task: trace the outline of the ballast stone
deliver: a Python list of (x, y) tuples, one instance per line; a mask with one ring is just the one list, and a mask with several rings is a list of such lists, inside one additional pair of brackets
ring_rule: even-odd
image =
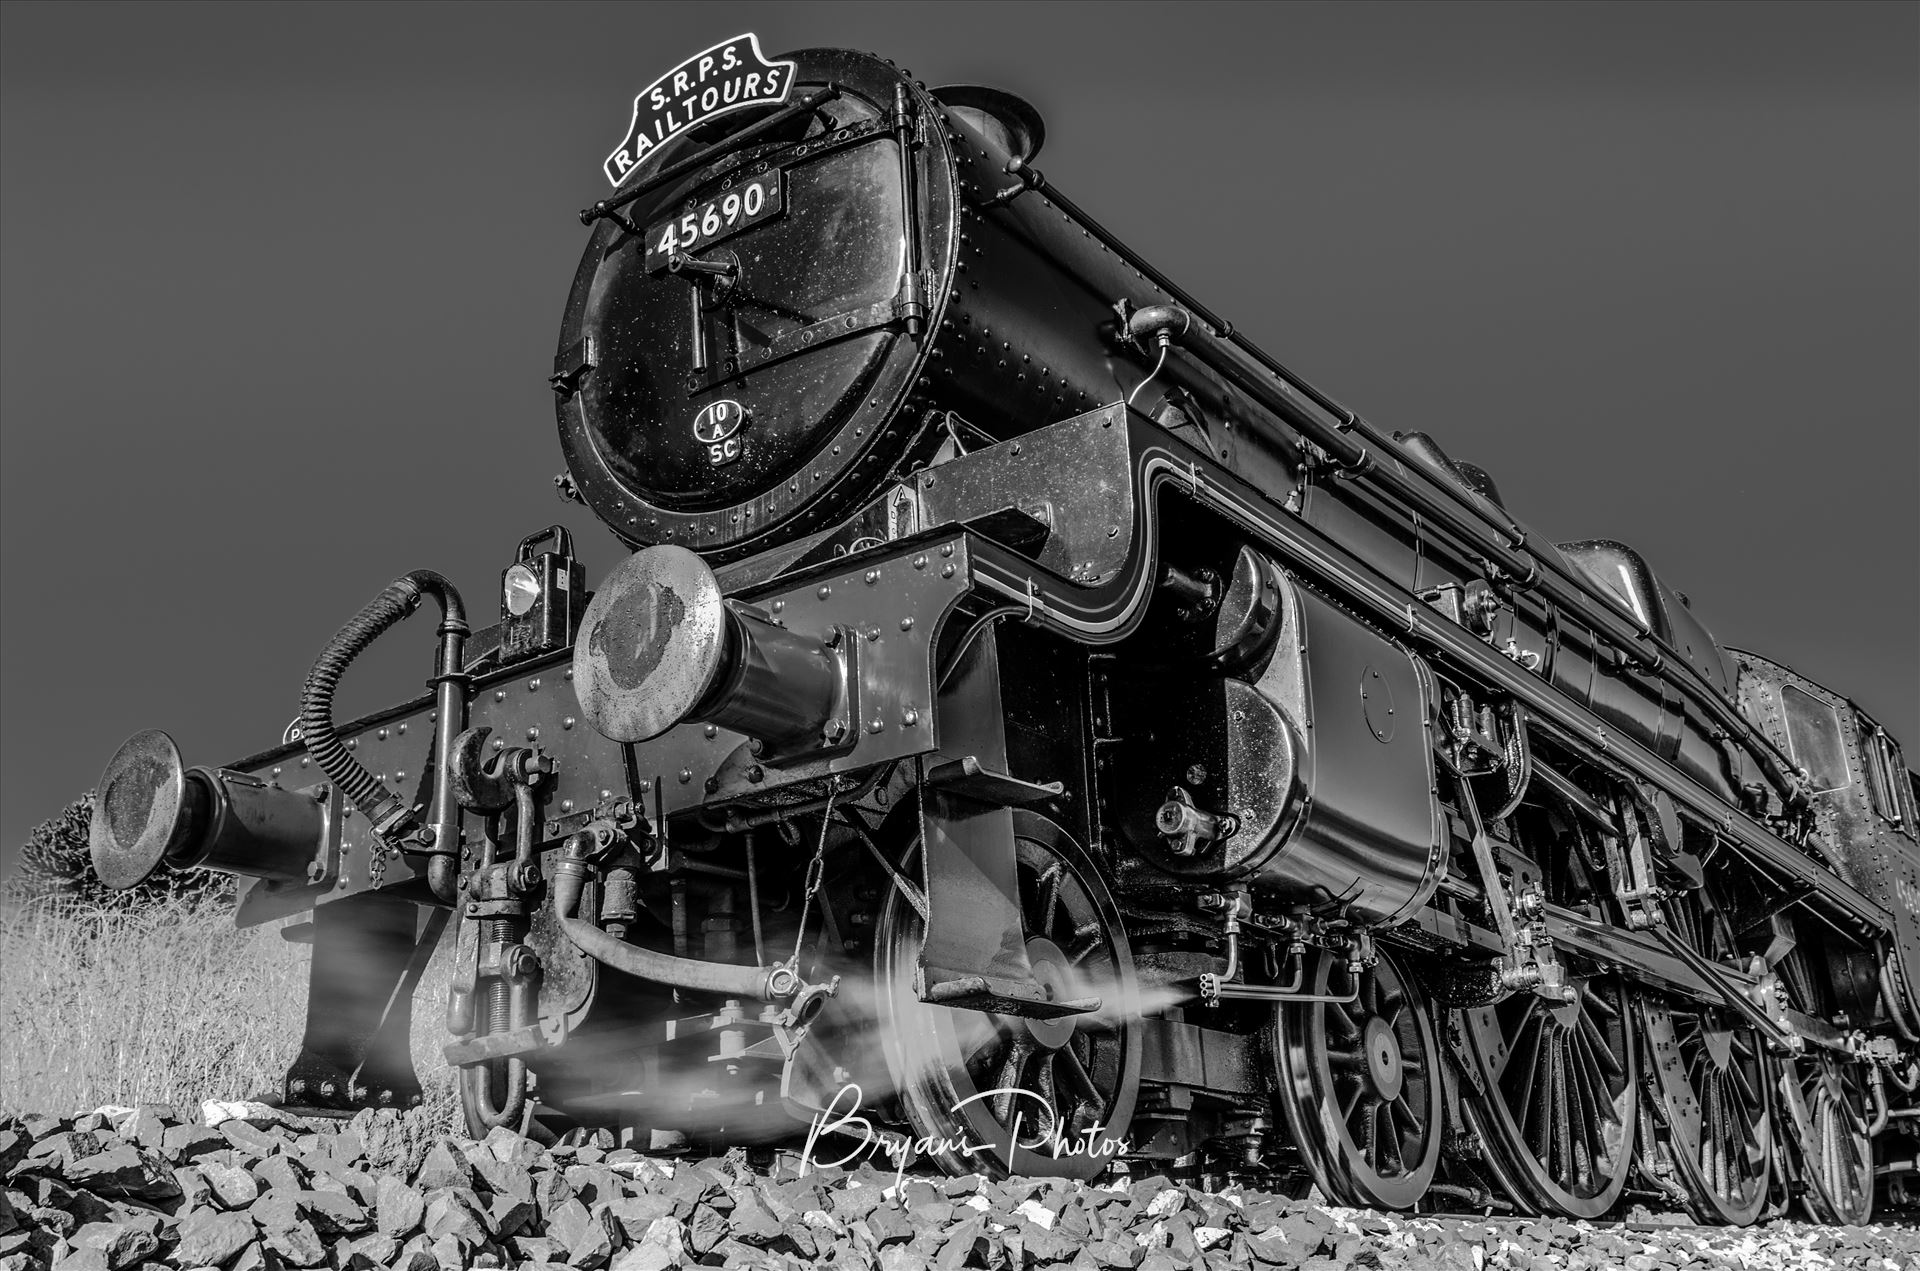
[(1382, 1271), (1434, 1267), (1457, 1271), (1739, 1268), (1746, 1271), (1838, 1265), (1888, 1271), (1920, 1260), (1920, 1232), (1890, 1227), (1839, 1229), (1780, 1223), (1745, 1232), (1671, 1226), (1651, 1230), (1550, 1220), (1444, 1219), (1338, 1209), (1234, 1188), (1214, 1195), (1156, 1177), (1091, 1187), (1052, 1179), (897, 1178), (870, 1167), (756, 1176), (740, 1153), (699, 1162), (650, 1158), (618, 1148), (602, 1132), (545, 1147), (500, 1130), (479, 1141), (434, 1133), (419, 1114), (363, 1113), (344, 1125), (243, 1112), (209, 1127), (161, 1105), (99, 1110), (68, 1121), (43, 1116), (0, 1121), (0, 1271), (126, 1271), (138, 1265), (230, 1271), (461, 1271), (482, 1268), (662, 1271), (699, 1265), (959, 1271), (1222, 1268), (1232, 1271)]

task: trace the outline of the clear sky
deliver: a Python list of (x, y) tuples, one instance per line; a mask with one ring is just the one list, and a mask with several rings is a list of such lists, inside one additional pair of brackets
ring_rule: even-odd
[[(520, 537), (559, 518), (574, 528), (595, 579), (618, 557), (612, 537), (551, 493), (560, 462), (547, 377), (566, 291), (586, 235), (573, 213), (605, 188), (597, 165), (623, 134), (633, 93), (689, 53), (749, 29), (768, 51), (837, 43), (887, 54), (932, 84), (979, 81), (1022, 92), (1048, 119), (1047, 177), (1281, 358), (1385, 427), (1423, 430), (1495, 475), (1512, 510), (1551, 539), (1614, 536), (1638, 545), (1725, 642), (1765, 651), (1858, 698), (1920, 756), (1920, 119), (1915, 5), (909, 5), (42, 6), (0, 6), (0, 843), (9, 856), (31, 826), (89, 786), (122, 737), (143, 725), (168, 727), (192, 763), (227, 761), (277, 740), (322, 641), (394, 575), (425, 566), (451, 574), (485, 616), (499, 571)], [(430, 668), (431, 630), (419, 620), (387, 638), (349, 678), (342, 709), (369, 708), (415, 689)]]

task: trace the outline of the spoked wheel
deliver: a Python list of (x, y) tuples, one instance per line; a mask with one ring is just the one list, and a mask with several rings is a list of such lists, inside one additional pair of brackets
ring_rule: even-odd
[[(1743, 1226), (1754, 1221), (1766, 1204), (1772, 1160), (1771, 1066), (1758, 1033), (1738, 1016), (1718, 1005), (1647, 998), (1642, 1003), (1649, 1094), (1666, 1132), (1663, 1140), (1648, 1147), (1665, 1160), (1688, 1195), (1689, 1205), (1701, 1220)], [(1726, 911), (1709, 879), (1707, 886), (1678, 891), (1662, 902), (1670, 929), (1710, 962), (1736, 962), (1737, 953)]]
[(1520, 1199), (1546, 1211), (1584, 1219), (1598, 1218), (1617, 1201), (1631, 1169), (1638, 1102), (1637, 1034), (1624, 990), (1615, 977), (1570, 980), (1577, 993), (1574, 1000), (1556, 1005), (1528, 992), (1491, 1006), (1463, 1012), (1462, 1035), (1485, 1095), (1475, 1106), (1506, 1175), (1525, 1193)]
[(1807, 1189), (1801, 1200), (1814, 1222), (1863, 1225), (1871, 1221), (1876, 1181), (1872, 1138), (1868, 1134), (1866, 1116), (1867, 1099), (1857, 1064), (1847, 1063), (1826, 1051), (1794, 1058), (1787, 1065), (1789, 1079), (1799, 1082), (1801, 1100), (1807, 1112), (1807, 1126), (1794, 1134), (1803, 1163)]
[(1755, 1221), (1766, 1203), (1771, 1162), (1771, 1126), (1767, 1087), (1767, 1063), (1756, 1031), (1716, 1008), (1645, 1003), (1644, 1030), (1648, 1045), (1650, 1089), (1667, 1131), (1663, 1151), (1688, 1195), (1691, 1208), (1703, 1220), (1742, 1226)]
[(1091, 1178), (1116, 1162), (1137, 1101), (1141, 1045), (1133, 962), (1117, 908), (1088, 857), (1058, 825), (1032, 812), (1014, 811), (1018, 882), (1025, 946), (1037, 979), (1059, 999), (1099, 995), (1105, 1005), (1096, 1013), (1041, 1021), (920, 1003), (912, 983), (924, 936), (924, 922), (896, 891), (882, 912), (878, 956), (880, 1022), (890, 1070), (913, 1134), (931, 1145), (928, 1155), (950, 1173), (1017, 1174)]
[[(1805, 1188), (1800, 1195), (1800, 1204), (1814, 1222), (1862, 1225), (1871, 1220), (1876, 1184), (1873, 1143), (1867, 1131), (1867, 1097), (1860, 1067), (1825, 1049), (1810, 1047), (1804, 1054), (1780, 1060), (1782, 1101), (1779, 1122), (1783, 1153), (1791, 1152), (1799, 1161)], [(1797, 944), (1774, 966), (1792, 1008), (1818, 1016), (1831, 1016), (1833, 1007), (1805, 946)]]
[[(1525, 1207), (1582, 1219), (1598, 1218), (1618, 1200), (1632, 1167), (1634, 1132), (1639, 1111), (1639, 1037), (1629, 998), (1617, 975), (1582, 975), (1577, 965), (1569, 965), (1572, 1001), (1557, 1004), (1527, 992), (1487, 1007), (1462, 1011), (1460, 1034), (1481, 1093), (1468, 1108), (1515, 1200)], [(1555, 844), (1555, 850), (1537, 854), (1538, 883), (1548, 901), (1605, 922), (1609, 910), (1607, 882), (1589, 863), (1596, 853), (1578, 825), (1561, 832), (1550, 819), (1526, 816), (1521, 843)]]
[[(1410, 1209), (1426, 1191), (1436, 1171), (1443, 1131), (1443, 1103), (1435, 1029), (1424, 995), (1403, 975), (1394, 955), (1382, 949), (1374, 966), (1361, 974), (1351, 1002), (1284, 1003), (1275, 1014), (1275, 1057), (1280, 1069), (1280, 1105), (1294, 1140), (1322, 1192), (1341, 1205)], [(1305, 982), (1308, 993), (1340, 997), (1348, 982), (1344, 962), (1323, 951), (1315, 954)]]

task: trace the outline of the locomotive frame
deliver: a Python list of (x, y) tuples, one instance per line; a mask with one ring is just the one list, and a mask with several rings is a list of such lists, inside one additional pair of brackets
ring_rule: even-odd
[[(500, 623), (473, 632), (457, 588), (424, 570), (396, 581), (328, 646), (284, 744), (226, 767), (188, 769), (163, 733), (137, 734), (108, 765), (93, 827), (96, 868), (118, 886), (165, 867), (219, 867), (247, 877), (242, 924), (313, 912), (309, 1025), (286, 1097), (319, 1110), (405, 1104), (420, 1089), (405, 1050), (412, 988), (446, 921), (457, 916), (461, 974), (447, 1017), (472, 1127), (615, 1124), (642, 1148), (706, 1141), (792, 1142), (857, 1086), (941, 1168), (1090, 1175), (1121, 1166), (1316, 1183), (1336, 1201), (1405, 1208), (1465, 1202), (1593, 1218), (1637, 1194), (1739, 1224), (1794, 1200), (1822, 1219), (1864, 1221), (1879, 1190), (1903, 1200), (1920, 1085), (1915, 783), (1893, 742), (1853, 703), (1752, 653), (1730, 657), (1630, 547), (1541, 542), (1505, 513), (1491, 478), (1419, 434), (1388, 436), (1264, 354), (1048, 185), (1031, 163), (1043, 135), (1031, 107), (983, 89), (929, 90), (876, 58), (803, 50), (789, 101), (695, 130), (583, 219), (595, 227), (566, 311), (553, 378), (572, 491), (636, 549), (590, 596), (564, 531), (528, 537), (503, 572)], [(803, 211), (650, 266), (651, 219), (777, 170), (790, 200), (841, 197), (901, 244), (895, 274), (855, 258), (788, 275), (851, 303), (777, 322), (740, 316), (778, 232), (809, 244)], [(340, 727), (331, 690), (356, 653), (431, 597), (442, 613), (430, 694)], [(721, 402), (742, 408), (743, 451), (709, 458), (699, 419)]]

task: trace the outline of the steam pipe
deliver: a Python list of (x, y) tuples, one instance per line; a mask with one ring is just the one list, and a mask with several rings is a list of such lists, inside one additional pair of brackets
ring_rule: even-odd
[(697, 960), (662, 953), (620, 941), (587, 920), (574, 916), (586, 881), (594, 869), (586, 857), (593, 846), (592, 838), (574, 835), (554, 869), (552, 903), (565, 935), (583, 952), (610, 967), (634, 977), (691, 991), (763, 1002), (779, 1002), (791, 998), (799, 988), (798, 976), (786, 966), (754, 967)]
[(1890, 1119), (1890, 1112), (1884, 1086), (1884, 1077), (1880, 1064), (1874, 1064), (1869, 1067), (1868, 1079), (1869, 1087), (1874, 1100), (1875, 1114), (1867, 1129), (1867, 1135), (1870, 1139), (1877, 1136), (1884, 1130)]
[(1297, 959), (1293, 977), (1287, 985), (1240, 985), (1220, 984), (1215, 986), (1214, 995), (1217, 999), (1301, 1003), (1351, 1004), (1359, 998), (1360, 976), (1349, 963), (1348, 976), (1352, 986), (1344, 993), (1315, 994), (1298, 991), (1304, 982), (1305, 960), (1303, 956)]
[(1889, 967), (1889, 960), (1883, 956), (1878, 971), (1879, 987), (1885, 1003), (1888, 1019), (1903, 1039), (1909, 1042), (1920, 1041), (1904, 1017), (1900, 1007), (1900, 998), (1895, 991)]
[(463, 810), (459, 804), (454, 776), (457, 761), (456, 740), (467, 724), (471, 678), (464, 672), (464, 646), (468, 632), (457, 593), (447, 583), (447, 596), (442, 598), (443, 619), (438, 631), (441, 641), (435, 673), (436, 719), (435, 756), (438, 770), (434, 782), (428, 829), (435, 852), (428, 861), (427, 882), (432, 896), (451, 906), (456, 897)]

